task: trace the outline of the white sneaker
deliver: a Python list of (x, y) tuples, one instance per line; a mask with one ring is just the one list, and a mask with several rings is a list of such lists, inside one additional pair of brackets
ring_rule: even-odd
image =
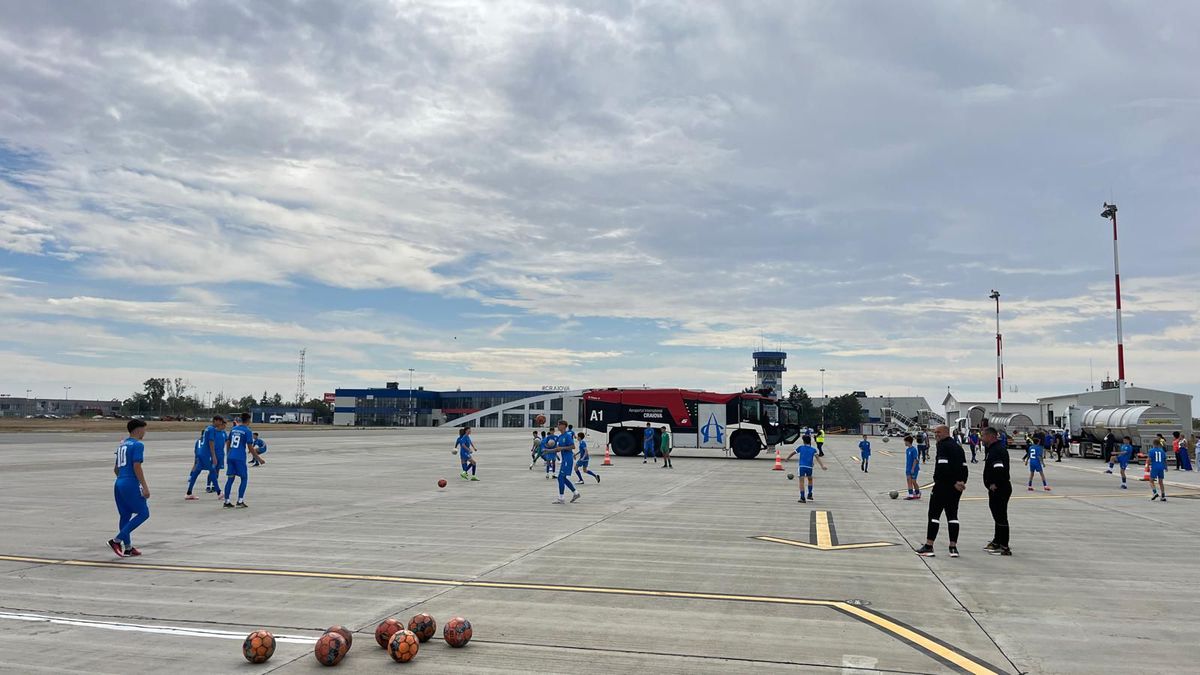
[(581, 493), (577, 491), (575, 492), (574, 492), (572, 497), (570, 500), (572, 503), (576, 501), (581, 497)]
[(552, 504), (558, 504), (560, 505), (565, 503), (564, 498), (560, 497), (552, 501)]

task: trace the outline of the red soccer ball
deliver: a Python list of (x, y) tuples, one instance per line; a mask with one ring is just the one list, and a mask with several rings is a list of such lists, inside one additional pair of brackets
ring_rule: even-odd
[(352, 632), (342, 625), (335, 625), (327, 629), (326, 633), (339, 633), (346, 641), (346, 646), (347, 652), (352, 646), (353, 640), (353, 636)]
[(411, 661), (417, 654), (419, 650), (419, 641), (416, 635), (412, 631), (406, 630), (399, 630), (393, 634), (388, 644), (387, 651), (394, 661), (404, 663)]
[(375, 631), (375, 638), (378, 644), (382, 648), (387, 649), (390, 640), (394, 633), (404, 628), (404, 626), (394, 618), (387, 618), (378, 625)]
[(438, 487), (441, 488), (445, 488), (447, 485), (447, 481), (444, 479), (439, 479), (437, 483)]
[(243, 644), (243, 655), (250, 662), (256, 664), (264, 663), (269, 660), (275, 651), (276, 643), (273, 634), (265, 630), (256, 630), (248, 635)]
[(317, 640), (314, 650), (314, 656), (319, 663), (324, 666), (335, 666), (343, 659), (347, 651), (346, 639), (337, 633), (326, 633)]
[(408, 624), (408, 630), (412, 632), (416, 635), (420, 642), (426, 642), (434, 636), (436, 632), (436, 622), (432, 616), (427, 613), (422, 613), (412, 617)]
[(455, 648), (460, 648), (467, 645), (471, 639), (472, 635), (472, 628), (470, 623), (467, 619), (460, 617), (455, 617), (446, 623), (443, 632), (443, 636), (448, 645)]

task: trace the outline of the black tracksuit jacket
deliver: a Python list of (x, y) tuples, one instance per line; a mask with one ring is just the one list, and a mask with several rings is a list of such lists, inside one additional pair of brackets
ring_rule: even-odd
[(935, 487), (951, 487), (958, 481), (967, 482), (969, 472), (964, 450), (953, 438), (948, 437), (937, 442), (936, 449), (935, 466), (933, 477)]
[(998, 440), (987, 447), (984, 461), (983, 480), (985, 486), (997, 485), (1002, 488), (1004, 484), (1010, 484), (1010, 460), (1008, 452)]

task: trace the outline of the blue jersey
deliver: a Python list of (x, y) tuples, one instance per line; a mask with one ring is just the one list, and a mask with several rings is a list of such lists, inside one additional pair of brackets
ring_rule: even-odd
[(1122, 444), (1120, 447), (1120, 451), (1118, 459), (1123, 462), (1127, 462), (1131, 458), (1133, 453), (1133, 449), (1132, 445), (1128, 444)]
[(648, 446), (652, 446), (653, 442), (654, 433), (653, 429), (648, 427), (644, 432), (644, 445)]
[(1166, 466), (1166, 452), (1164, 448), (1158, 447), (1154, 447), (1149, 454), (1149, 458), (1152, 469), (1156, 469), (1165, 470)]
[(459, 451), (460, 459), (465, 460), (469, 459), (471, 450), (472, 444), (469, 434), (467, 434), (459, 437), (455, 442), (455, 444)]
[(913, 446), (906, 446), (906, 473), (914, 473), (919, 467), (919, 451), (917, 447)]
[(218, 429), (214, 425), (210, 425), (203, 431), (202, 439), (205, 449), (209, 449), (210, 442), (218, 458), (223, 457), (225, 452), (226, 432)]
[(586, 462), (590, 460), (587, 448), (587, 442), (584, 440), (580, 440), (578, 444), (578, 457), (580, 462)]
[(798, 456), (798, 466), (802, 469), (813, 469), (814, 458), (817, 456), (817, 449), (809, 445), (802, 445), (797, 447), (795, 451)]
[(267, 452), (267, 446), (265, 442), (260, 438), (254, 440), (253, 444), (260, 454)]
[(209, 458), (208, 450), (204, 445), (202, 439), (198, 439), (195, 444), (194, 449), (194, 454), (197, 459), (205, 458)]
[[(561, 449), (564, 448), (575, 448), (575, 439), (573, 433), (567, 432), (556, 437), (557, 447)], [(574, 450), (568, 453), (564, 453), (564, 457), (569, 454), (573, 457)]]
[(871, 455), (871, 447), (869, 441), (863, 439), (858, 445), (861, 455), (865, 457)]
[(1041, 463), (1044, 451), (1043, 446), (1035, 444), (1028, 449), (1028, 459), (1030, 464)]
[(134, 465), (142, 462), (144, 455), (144, 446), (142, 442), (131, 437), (123, 441), (116, 451), (116, 458), (115, 465), (118, 472), (115, 480), (119, 482), (132, 480), (137, 482), (137, 477), (134, 471)]
[(253, 442), (253, 438), (251, 430), (246, 426), (238, 424), (229, 432), (229, 459), (241, 461), (245, 461), (247, 456), (247, 449)]

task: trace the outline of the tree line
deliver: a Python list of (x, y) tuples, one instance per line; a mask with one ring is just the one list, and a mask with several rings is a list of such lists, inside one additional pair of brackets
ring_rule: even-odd
[(305, 402), (285, 401), (280, 392), (270, 396), (266, 390), (257, 398), (252, 395), (238, 397), (219, 392), (206, 404), (191, 384), (182, 378), (149, 378), (143, 384), (143, 390), (134, 393), (122, 402), (121, 413), (125, 415), (147, 415), (185, 417), (194, 417), (209, 414), (229, 414), (237, 412), (247, 412), (250, 408), (258, 406), (292, 406), (314, 409), (317, 420), (332, 417), (332, 410), (323, 400), (314, 398)]
[[(864, 421), (864, 410), (855, 394), (845, 394), (829, 398), (824, 408), (824, 427), (832, 428), (858, 429)], [(793, 385), (787, 394), (787, 400), (798, 408), (801, 424), (815, 429), (822, 425), (822, 407), (816, 406), (809, 395), (803, 388)]]

